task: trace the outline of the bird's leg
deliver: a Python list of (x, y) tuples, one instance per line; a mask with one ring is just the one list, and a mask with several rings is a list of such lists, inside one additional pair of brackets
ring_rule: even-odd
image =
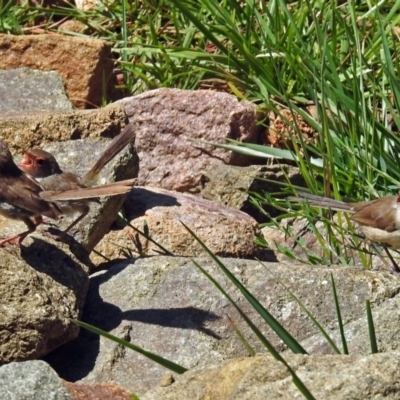
[[(42, 224), (50, 227), (54, 227), (55, 223), (54, 222), (55, 219), (54, 218), (50, 218), (45, 216), (43, 216), (43, 219)], [(57, 220), (63, 219), (64, 217), (62, 214), (61, 217), (58, 217)]]
[(0, 241), (0, 247), (4, 247), (4, 245), (8, 243), (20, 246), (23, 240), (31, 233), (35, 231), (37, 226), (42, 223), (42, 218), (40, 215), (39, 217), (35, 216), (36, 217), (27, 218), (22, 221), (27, 225), (28, 229), (27, 231), (18, 234), (4, 239)]
[(392, 264), (392, 268), (393, 272), (397, 273), (398, 274), (400, 273), (400, 269), (398, 265), (395, 261), (392, 255), (389, 251), (387, 247), (384, 244), (383, 247), (390, 260)]
[(382, 245), (382, 246), (390, 260), (392, 264), (390, 265), (386, 259), (383, 256), (376, 243), (372, 242), (369, 241), (371, 245), (375, 250), (375, 252), (378, 257), (386, 267), (394, 273), (398, 275), (400, 273), (400, 269), (398, 265), (395, 261), (392, 255), (389, 251), (387, 247), (388, 246)]
[(45, 233), (45, 236), (49, 237), (55, 240), (59, 241), (63, 240), (66, 234), (78, 223), (88, 214), (90, 210), (90, 206), (84, 206), (86, 207), (82, 207), (82, 211), (78, 218), (73, 221), (66, 229), (59, 234), (55, 235), (48, 232)]

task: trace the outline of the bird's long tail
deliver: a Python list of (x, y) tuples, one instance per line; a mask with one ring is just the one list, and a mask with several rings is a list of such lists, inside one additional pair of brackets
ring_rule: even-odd
[(113, 139), (105, 150), (92, 168), (87, 172), (83, 178), (83, 182), (89, 185), (92, 180), (98, 175), (102, 168), (109, 162), (124, 148), (134, 139), (134, 127), (130, 122), (122, 131), (120, 134)]
[(40, 197), (47, 201), (62, 201), (75, 200), (95, 198), (109, 196), (113, 196), (127, 193), (131, 191), (132, 187), (136, 181), (136, 179), (128, 179), (130, 180), (125, 180), (108, 184), (97, 186), (65, 191), (44, 191), (40, 193)]
[(340, 201), (325, 197), (315, 195), (300, 191), (297, 196), (288, 196), (288, 200), (292, 202), (301, 203), (308, 202), (310, 206), (314, 206), (322, 208), (331, 209), (337, 211), (352, 211), (352, 207), (350, 204)]

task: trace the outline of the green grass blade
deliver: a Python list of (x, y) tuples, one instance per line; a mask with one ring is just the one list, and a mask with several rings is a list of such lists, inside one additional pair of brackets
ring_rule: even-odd
[(227, 144), (210, 142), (202, 140), (189, 138), (188, 140), (194, 143), (205, 144), (224, 149), (251, 156), (263, 158), (280, 158), (290, 160), (292, 161), (297, 159), (293, 152), (284, 149), (276, 148), (255, 144), (247, 143), (243, 143), (232, 141), (235, 144)]
[(298, 297), (279, 279), (275, 273), (263, 263), (259, 261), (260, 263), (277, 281), (298, 304), (301, 308), (307, 315), (318, 329), (325, 338), (331, 347), (337, 354), (342, 354), (338, 348), (334, 342), (330, 337), (326, 331), (322, 326), (306, 307)]
[(303, 383), (300, 379), (295, 372), (280, 354), (262, 333), (247, 316), (243, 311), (234, 301), (216, 280), (203, 268), (194, 260), (192, 260), (196, 266), (217, 288), (231, 303), (262, 343), (276, 360), (282, 362), (286, 367), (292, 376), (293, 382), (301, 393), (308, 399), (315, 399), (311, 393)]
[(181, 221), (182, 224), (185, 228), (203, 248), (229, 279), (240, 291), (246, 299), (263, 319), (266, 321), (271, 328), (284, 342), (294, 353), (307, 354), (307, 352), (289, 332), (276, 320), (244, 286), (206, 246), (195, 234), (190, 228)]
[(81, 321), (73, 319), (70, 319), (73, 323), (98, 335), (102, 336), (115, 342), (125, 347), (135, 351), (141, 354), (164, 367), (170, 370), (179, 374), (182, 374), (187, 371), (187, 369), (178, 364), (166, 359), (151, 352), (145, 350), (125, 340), (119, 338), (107, 332)]
[(375, 329), (373, 319), (370, 302), (369, 300), (366, 300), (366, 305), (367, 317), (369, 333), (371, 349), (371, 353), (374, 354), (374, 353), (378, 353), (378, 347), (376, 337)]
[(229, 315), (226, 315), (231, 326), (234, 331), (238, 337), (241, 342), (247, 350), (249, 354), (249, 356), (254, 357), (256, 354), (255, 350), (253, 348), (232, 319), (231, 319)]
[(331, 281), (334, 298), (335, 305), (339, 327), (342, 342), (343, 350), (344, 354), (348, 354), (348, 349), (347, 342), (345, 337), (343, 323), (341, 315), (340, 307), (339, 303), (335, 284), (333, 275), (331, 272)]

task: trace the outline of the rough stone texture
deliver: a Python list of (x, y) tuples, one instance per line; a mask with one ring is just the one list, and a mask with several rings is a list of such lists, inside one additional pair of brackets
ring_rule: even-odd
[[(146, 349), (189, 368), (207, 365), (229, 358), (248, 355), (227, 319), (229, 315), (257, 352), (266, 352), (229, 303), (189, 259), (174, 257), (151, 257), (122, 263), (91, 277), (91, 284), (83, 316), (83, 320)], [(336, 332), (337, 325), (330, 278), (334, 276), (345, 325), (361, 318), (365, 319), (365, 300), (370, 299), (374, 310), (400, 292), (400, 280), (393, 275), (350, 268), (331, 268), (269, 263), (268, 268), (295, 293), (329, 333)], [(72, 381), (81, 379), (85, 382), (113, 382), (128, 391), (140, 394), (159, 383), (166, 370), (136, 353), (95, 335), (82, 331), (78, 339), (56, 350), (46, 358), (63, 378)], [(297, 304), (265, 267), (254, 261), (230, 259), (220, 259), (228, 268), (285, 327), (297, 340), (303, 340), (316, 334), (317, 330)], [(196, 260), (203, 267), (213, 276), (277, 348), (280, 352), (286, 348), (258, 316), (208, 258)], [(400, 324), (392, 324), (394, 342), (399, 338)], [(355, 347), (349, 337), (349, 348)], [(367, 329), (362, 334), (369, 335)]]
[(160, 386), (163, 387), (170, 386), (175, 380), (172, 373), (168, 372), (164, 374), (159, 383)]
[(57, 29), (59, 33), (65, 33), (67, 34), (71, 32), (74, 32), (82, 34), (89, 34), (90, 32), (90, 27), (86, 24), (78, 20), (72, 19), (68, 19), (59, 25)]
[(75, 0), (75, 3), (77, 8), (82, 10), (87, 11), (99, 6), (100, 1), (98, 0)]
[[(399, 314), (400, 304), (400, 295), (393, 298), (388, 299), (384, 302), (372, 308), (373, 317), (376, 333), (378, 348), (379, 352), (383, 352), (400, 351), (400, 332), (399, 328), (400, 318)], [(366, 311), (359, 319), (349, 322), (345, 327), (345, 335), (348, 340), (348, 346), (350, 354), (367, 354), (371, 352), (371, 348), (368, 333), (368, 325), (366, 315)], [(314, 335), (302, 342), (303, 347), (310, 353), (314, 354), (329, 353), (333, 353), (326, 341), (321, 338), (321, 335)], [(341, 339), (339, 331), (330, 331), (330, 336), (341, 350)]]
[(111, 384), (95, 385), (75, 384), (70, 382), (64, 381), (64, 385), (72, 395), (74, 400), (133, 400), (131, 394), (123, 390), (117, 386)]
[[(91, 212), (73, 228), (69, 232), (69, 236), (65, 239), (68, 243), (79, 242), (90, 253), (96, 245), (108, 231), (111, 225), (115, 220), (127, 195), (100, 198), (100, 203), (91, 203)], [(85, 139), (47, 144), (44, 148), (55, 156), (63, 170), (75, 173), (81, 177), (89, 170), (110, 142), (106, 139), (96, 140)], [(138, 159), (132, 144), (119, 153), (99, 174), (96, 184), (104, 184), (136, 177), (138, 172)], [(40, 226), (38, 232), (46, 230), (52, 233), (58, 233), (69, 225), (80, 214), (75, 214), (58, 221), (46, 220), (47, 226)], [(26, 229), (24, 223), (0, 217), (1, 236), (13, 235)]]
[(27, 68), (20, 68), (6, 71), (0, 71), (0, 113), (39, 110), (51, 110), (55, 111), (66, 110), (72, 110), (73, 108), (65, 92), (64, 84), (60, 75), (55, 71), (44, 72)]
[(77, 244), (71, 247), (61, 244), (56, 245), (54, 241), (46, 241), (36, 235), (26, 238), (21, 249), (14, 246), (7, 246), (7, 249), (0, 249), (0, 363), (37, 358), (42, 356), (77, 336), (79, 328), (70, 322), (68, 318), (79, 318), (81, 313), (89, 283), (88, 274), (90, 263), (86, 252)]
[[(201, 400), (205, 399), (226, 400), (267, 400), (277, 399), (281, 400), (304, 399), (302, 395), (293, 383), (292, 378), (284, 364), (275, 360), (271, 355), (262, 357), (246, 358), (230, 360), (215, 366), (211, 366), (194, 370), (177, 377), (177, 382), (168, 387), (153, 389), (141, 396), (141, 400)], [(400, 395), (400, 352), (369, 355), (361, 357), (285, 355), (286, 360), (316, 399), (342, 400), (347, 399), (398, 399)]]
[[(124, 205), (125, 215), (132, 226), (142, 231), (146, 222), (151, 238), (175, 256), (188, 256), (205, 253), (201, 246), (184, 227), (181, 222), (185, 223), (206, 245), (214, 254), (224, 257), (232, 257), (247, 258), (262, 257), (262, 252), (254, 243), (254, 238), (261, 235), (256, 220), (244, 213), (235, 209), (226, 207), (194, 196), (160, 189), (135, 187), (130, 194)], [(160, 254), (160, 248), (148, 239), (135, 232), (129, 225), (121, 230), (110, 231), (95, 248), (97, 252), (110, 259), (119, 258), (122, 249), (129, 249), (135, 255), (143, 254), (151, 255)], [(91, 260), (96, 264), (104, 260), (104, 258), (94, 253)]]
[(73, 397), (64, 386), (61, 380), (50, 366), (43, 361), (37, 360), (36, 361), (18, 362), (14, 362), (0, 367), (0, 399), (5, 400), (73, 400)]
[[(293, 138), (297, 138), (300, 142), (299, 136), (301, 136), (301, 142), (306, 145), (317, 143), (319, 135), (317, 131), (306, 122), (301, 115), (286, 108), (278, 107), (280, 108), (278, 113), (271, 111), (268, 116), (268, 126), (265, 132), (263, 143), (268, 146), (286, 149), (293, 149)], [(315, 119), (319, 119), (317, 107), (305, 107), (303, 111), (308, 111)]]
[[(204, 173), (204, 188), (200, 191), (200, 196), (206, 199), (218, 202), (225, 205), (242, 210), (257, 219), (258, 223), (266, 220), (265, 214), (261, 214), (249, 201), (249, 192), (279, 192), (282, 187), (278, 182), (286, 182), (287, 177), (293, 185), (301, 186), (304, 185), (304, 180), (299, 172), (298, 168), (287, 165), (276, 165), (262, 166), (254, 165), (247, 167), (242, 167), (227, 165), (222, 163), (214, 165)], [(275, 216), (282, 212), (273, 207), (265, 207), (266, 212), (271, 216)]]
[(199, 192), (203, 185), (203, 171), (208, 170), (216, 163), (226, 163), (236, 165), (249, 165), (256, 160), (253, 158), (189, 140), (194, 139), (207, 141), (215, 143), (225, 143), (225, 139), (230, 138), (245, 142), (257, 142), (262, 129), (257, 123), (258, 118), (257, 107), (252, 103), (245, 101), (239, 102), (236, 97), (225, 93), (204, 90), (190, 91), (175, 89), (157, 89), (133, 97), (122, 99), (116, 103), (123, 105), (131, 123), (135, 126), (136, 136), (136, 147), (141, 161), (138, 185), (158, 187), (182, 192), (186, 191)]
[(113, 137), (117, 135), (127, 123), (127, 119), (124, 110), (121, 106), (114, 104), (96, 110), (63, 112), (24, 113), (0, 114), (0, 138), (6, 141), (10, 148), (15, 152), (28, 148), (42, 148), (45, 144), (55, 141), (62, 141), (80, 139), (86, 138)]
[[(0, 38), (0, 69), (8, 70), (23, 67), (27, 67), (44, 71), (57, 70), (63, 78), (69, 98), (74, 105), (79, 108), (89, 108), (100, 106), (104, 95), (108, 100), (115, 98), (113, 76), (113, 62), (111, 46), (104, 41), (93, 38), (89, 39), (55, 34), (33, 35), (22, 35), (18, 36), (2, 34)], [(107, 93), (102, 92), (106, 86)]]

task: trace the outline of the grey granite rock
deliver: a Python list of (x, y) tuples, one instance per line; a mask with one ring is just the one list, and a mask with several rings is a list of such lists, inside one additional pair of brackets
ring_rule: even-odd
[(90, 265), (86, 252), (78, 245), (68, 246), (62, 243), (57, 243), (30, 236), (23, 243), (21, 249), (15, 246), (0, 249), (0, 364), (13, 361), (27, 360), (41, 357), (61, 345), (75, 338), (79, 331), (78, 327), (70, 321), (70, 317), (76, 319), (80, 318), (87, 291), (89, 284), (88, 273)]
[(3, 400), (73, 400), (72, 396), (64, 386), (62, 381), (50, 366), (43, 361), (35, 360), (36, 361), (18, 362), (14, 362), (0, 367), (0, 398)]
[[(83, 317), (85, 321), (188, 368), (210, 365), (229, 358), (246, 356), (248, 353), (234, 331), (227, 317), (231, 318), (256, 351), (265, 353), (265, 349), (246, 325), (229, 302), (218, 290), (196, 267), (190, 258), (157, 256), (122, 262), (106, 271), (93, 275)], [(278, 282), (278, 278), (294, 292), (330, 334), (338, 330), (330, 278), (334, 276), (345, 326), (358, 319), (365, 319), (365, 300), (370, 299), (374, 311), (400, 292), (400, 279), (390, 274), (343, 267), (324, 267), (271, 263), (266, 264), (274, 276), (260, 262), (225, 258), (221, 260), (235, 275), (299, 342), (317, 334), (318, 330), (295, 301)], [(157, 384), (166, 371), (158, 365), (142, 356), (107, 339), (82, 331), (79, 338), (49, 355), (47, 359), (61, 376), (70, 381), (81, 379), (87, 383), (114, 382), (126, 390), (140, 395), (145, 391)], [(279, 351), (284, 351), (286, 347), (229, 281), (208, 258), (197, 258), (197, 262), (213, 276), (261, 330)], [(393, 316), (392, 332), (393, 346), (400, 343), (400, 327), (395, 325), (397, 317)], [(357, 354), (368, 354), (370, 350), (363, 346)], [(350, 335), (348, 342), (351, 349), (357, 348)], [(368, 331), (364, 330), (362, 337), (363, 342), (368, 340)]]
[(29, 111), (50, 110), (55, 111), (72, 110), (73, 107), (66, 94), (63, 80), (57, 71), (49, 71), (45, 72), (28, 68), (16, 68), (18, 69), (0, 70), (0, 113)]

